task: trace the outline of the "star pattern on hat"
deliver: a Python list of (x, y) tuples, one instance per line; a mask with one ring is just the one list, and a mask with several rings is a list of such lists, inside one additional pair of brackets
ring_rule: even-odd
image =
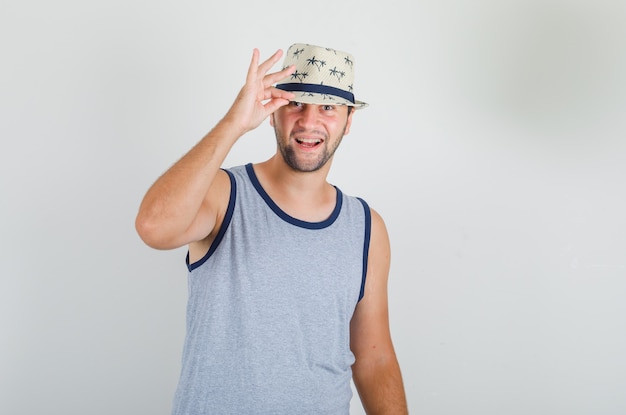
[(305, 78), (309, 75), (308, 72), (298, 72), (297, 70), (291, 75), (291, 79), (294, 79), (300, 81), (298, 82), (303, 82)]
[(336, 77), (339, 82), (340, 82), (343, 77), (345, 77), (345, 72), (343, 71), (338, 70), (336, 66), (334, 68), (329, 70), (331, 76), (332, 76)]
[(293, 52), (293, 56), (297, 59), (298, 59), (300, 55), (304, 50), (304, 48), (300, 48), (302, 49), (297, 49)]
[[(331, 101), (335, 104), (337, 102), (337, 98), (334, 96), (330, 94), (324, 93), (317, 93), (318, 96), (322, 97), (323, 100), (327, 101)], [(310, 92), (302, 91), (299, 95), (299, 97), (313, 97), (317, 94)], [(322, 83), (321, 81), (320, 85), (324, 85), (323, 81)]]
[[(317, 94), (322, 97), (323, 100), (329, 100), (327, 101), (337, 102), (337, 98), (332, 95), (323, 93)], [(303, 97), (313, 97), (316, 95), (313, 93), (307, 92), (303, 92), (298, 96)]]
[(307, 66), (311, 65), (316, 67), (320, 72), (322, 68), (322, 67), (326, 65), (326, 61), (316, 59), (316, 57), (314, 56), (308, 59), (307, 60)]

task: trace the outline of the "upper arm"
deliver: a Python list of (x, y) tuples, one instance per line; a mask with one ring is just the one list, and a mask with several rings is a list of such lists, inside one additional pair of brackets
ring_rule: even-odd
[(387, 230), (383, 220), (379, 214), (372, 209), (372, 222), (367, 271), (365, 283), (364, 296), (357, 305), (351, 323), (351, 348), (358, 362), (367, 359), (378, 359), (390, 353), (394, 353), (389, 330), (387, 285), (390, 265), (390, 245)]
[[(219, 169), (214, 179), (203, 197), (199, 207), (191, 213), (184, 212), (186, 200), (180, 201), (178, 208), (172, 200), (168, 200), (168, 192), (161, 191), (153, 196), (150, 203), (143, 202), (136, 223), (138, 232), (146, 244), (157, 249), (174, 249), (190, 244), (206, 240), (218, 228), (227, 208), (230, 196), (230, 179), (227, 172)], [(166, 210), (161, 206), (170, 206), (166, 216), (161, 213)], [(147, 203), (144, 209), (143, 203)]]
[(188, 244), (189, 246), (190, 261), (193, 262), (203, 256), (209, 248), (212, 242), (220, 229), (226, 213), (231, 196), (230, 191), (232, 186), (229, 175), (225, 171), (220, 170), (217, 175), (215, 180), (206, 196), (198, 213), (185, 235), (185, 242), (181, 245)]

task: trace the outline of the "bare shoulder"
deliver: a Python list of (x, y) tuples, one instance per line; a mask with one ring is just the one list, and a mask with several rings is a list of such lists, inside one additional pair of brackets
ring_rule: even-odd
[(225, 210), (229, 200), (231, 184), (230, 178), (228, 173), (224, 170), (220, 169), (217, 173), (214, 181), (207, 195), (207, 199), (213, 200), (217, 206), (218, 210), (222, 207), (224, 211)]
[[(368, 256), (368, 269), (366, 283), (366, 291), (380, 284), (386, 285), (388, 277), (388, 273), (390, 265), (391, 252), (389, 234), (383, 217), (374, 209), (370, 208), (371, 216), (371, 229), (370, 244)], [(376, 291), (380, 291), (380, 286)]]
[(382, 216), (374, 209), (370, 207), (371, 219), (372, 220), (371, 227), (372, 232), (371, 234), (372, 244), (379, 248), (384, 248), (385, 244), (389, 249), (389, 238), (387, 228), (384, 220)]

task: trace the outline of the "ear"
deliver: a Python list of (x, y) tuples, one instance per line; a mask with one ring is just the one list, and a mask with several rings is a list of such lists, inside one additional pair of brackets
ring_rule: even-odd
[(351, 108), (353, 109), (348, 109), (349, 113), (347, 117), (346, 127), (345, 128), (344, 135), (347, 135), (350, 131), (351, 124), (352, 122), (352, 118), (356, 110), (357, 109)]

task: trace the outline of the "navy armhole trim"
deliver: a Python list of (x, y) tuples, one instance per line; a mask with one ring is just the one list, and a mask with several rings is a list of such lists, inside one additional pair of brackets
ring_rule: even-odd
[(206, 254), (199, 260), (192, 264), (189, 263), (189, 252), (187, 253), (186, 262), (189, 272), (199, 267), (206, 262), (215, 251), (221, 242), (232, 219), (236, 198), (236, 183), (234, 175), (228, 170), (223, 169), (229, 176), (231, 185), (229, 202), (226, 213), (218, 233)]
[(365, 217), (365, 233), (364, 237), (363, 258), (363, 265), (362, 278), (360, 292), (358, 300), (359, 301), (363, 298), (364, 294), (368, 264), (368, 259), (370, 242), (371, 234), (371, 214), (370, 209), (367, 203), (361, 198), (357, 198), (362, 204), (364, 209)]
[(334, 210), (326, 220), (319, 222), (309, 222), (297, 219), (284, 212), (270, 197), (263, 188), (258, 179), (254, 170), (252, 163), (248, 163), (245, 167), (251, 182), (256, 190), (273, 212), (286, 222), (299, 227), (313, 230), (326, 228), (334, 223), (338, 217), (343, 203), (343, 193), (335, 185), (336, 195), (336, 202)]

